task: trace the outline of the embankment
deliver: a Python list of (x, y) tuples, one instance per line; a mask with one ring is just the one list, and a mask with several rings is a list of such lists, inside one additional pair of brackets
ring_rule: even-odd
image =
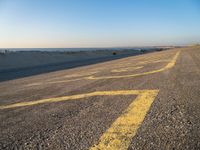
[(131, 50), (116, 50), (118, 51), (110, 50), (98, 50), (96, 51), (91, 51), (69, 52), (57, 52), (35, 51), (24, 51), (10, 52), (0, 53), (0, 81), (3, 81), (18, 78), (37, 74), (49, 72), (63, 69), (76, 67), (86, 65), (97, 63), (110, 60), (121, 58), (129, 56), (137, 55), (142, 53), (141, 51)]

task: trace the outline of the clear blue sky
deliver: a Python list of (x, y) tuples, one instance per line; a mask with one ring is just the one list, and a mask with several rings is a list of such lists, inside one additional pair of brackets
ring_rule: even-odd
[(0, 0), (0, 48), (13, 47), (94, 47), (108, 47), (131, 46), (171, 45), (191, 44), (200, 42), (200, 0)]

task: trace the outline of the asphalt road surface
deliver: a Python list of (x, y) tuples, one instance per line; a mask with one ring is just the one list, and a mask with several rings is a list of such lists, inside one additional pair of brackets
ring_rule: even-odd
[[(73, 68), (83, 66), (109, 61), (117, 59), (126, 57), (131, 56), (142, 54), (142, 52), (136, 51), (131, 52), (133, 53), (128, 52), (130, 53), (127, 52), (127, 54), (119, 54), (111, 56), (107, 56), (95, 58), (82, 59), (82, 57), (80, 60), (68, 61), (60, 63), (49, 64), (36, 66), (31, 67), (19, 68), (5, 70), (1, 70), (0, 68), (0, 82), (14, 79), (31, 76), (34, 75), (56, 71), (60, 70)], [(153, 51), (148, 51), (151, 52)], [(65, 55), (64, 53), (63, 55)]]
[(157, 149), (161, 150), (176, 149), (192, 150), (200, 149), (200, 47), (196, 46), (169, 50), (124, 58), (96, 64), (38, 75), (8, 81), (0, 82), (0, 149), (68, 149), (72, 150), (79, 149), (100, 149), (104, 150), (109, 149), (120, 150), (131, 149), (135, 150), (144, 149), (153, 150)]

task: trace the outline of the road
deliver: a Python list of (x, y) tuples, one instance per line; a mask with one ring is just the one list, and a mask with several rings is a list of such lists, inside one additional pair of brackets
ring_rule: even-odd
[(191, 150), (200, 149), (200, 83), (200, 46), (192, 47), (180, 48), (146, 54), (138, 56), (134, 56), (106, 62), (48, 73), (2, 82), (0, 84), (0, 149), (89, 149), (93, 150), (100, 149), (131, 149), (135, 150), (150, 149), (186, 149)]
[[(135, 52), (129, 53), (125, 51), (124, 54), (120, 54), (109, 56), (100, 56), (96, 58), (87, 58), (89, 59), (80, 58), (80, 60), (69, 61), (69, 60), (65, 62), (56, 63), (43, 65), (18, 68), (12, 69), (2, 70), (0, 66), (0, 82), (25, 77), (36, 75), (46, 73), (60, 70), (73, 68), (83, 66), (109, 61), (117, 59), (122, 58), (129, 56), (132, 56), (142, 54), (142, 52), (137, 51)], [(62, 54), (65, 55), (65, 54), (66, 53)], [(112, 55), (112, 50), (111, 53)]]

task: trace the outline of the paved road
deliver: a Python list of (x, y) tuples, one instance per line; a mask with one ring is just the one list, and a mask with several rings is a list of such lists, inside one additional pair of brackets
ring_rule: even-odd
[(200, 47), (187, 47), (189, 48), (174, 49), (165, 51), (146, 54), (138, 56), (133, 56), (117, 60), (81, 67), (33, 76), (0, 83), (0, 149), (95, 149), (153, 149), (200, 149), (200, 69)]
[[(60, 70), (73, 68), (83, 66), (109, 61), (113, 60), (130, 56), (133, 56), (138, 55), (143, 53), (138, 51), (133, 51), (132, 53), (128, 52), (124, 54), (119, 54), (111, 56), (107, 56), (95, 58), (82, 59), (74, 61), (68, 61), (60, 63), (50, 64), (35, 66), (31, 67), (19, 68), (14, 69), (2, 70), (0, 68), (0, 82), (3, 81), (11, 80), (20, 78), (25, 77), (41, 74)], [(148, 51), (151, 52), (153, 51)]]

